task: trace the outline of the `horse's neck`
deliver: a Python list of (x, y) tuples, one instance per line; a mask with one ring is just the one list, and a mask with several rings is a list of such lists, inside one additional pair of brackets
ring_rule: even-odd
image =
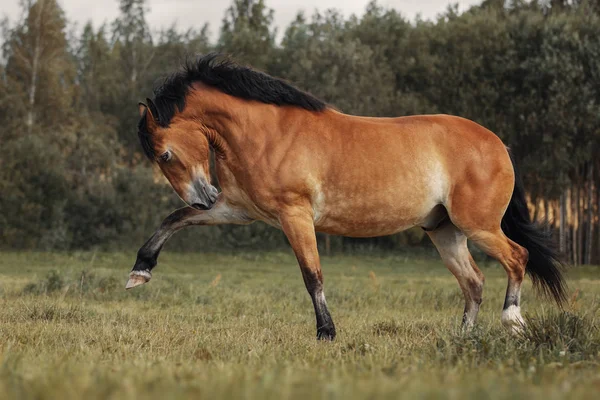
[(232, 155), (239, 160), (249, 157), (256, 157), (277, 133), (278, 127), (279, 114), (277, 110), (268, 112), (264, 110), (257, 112), (251, 109), (238, 108), (234, 108), (230, 110), (222, 110), (222, 112), (216, 113), (214, 118), (211, 122), (211, 126), (213, 126), (216, 137), (209, 137), (209, 141), (213, 141), (222, 144), (223, 153), (230, 158)]
[(211, 127), (214, 132), (214, 136), (209, 135), (208, 139), (216, 150), (220, 150), (225, 159), (235, 160), (242, 165), (246, 166), (250, 165), (267, 150), (279, 145), (286, 146), (294, 145), (289, 141), (296, 135), (302, 135), (304, 140), (310, 140), (311, 135), (324, 135), (334, 136), (340, 133), (338, 128), (346, 125), (341, 123), (347, 116), (329, 109), (318, 113), (295, 107), (284, 107), (247, 101), (242, 99), (230, 97), (218, 92), (213, 92), (210, 98), (199, 98), (198, 110), (203, 110), (202, 119), (206, 119), (205, 123)]
[[(231, 96), (207, 85), (199, 84), (190, 93), (188, 99), (189, 104), (186, 108), (190, 118), (197, 118), (219, 135), (208, 139), (218, 143), (223, 143), (224, 151), (231, 153), (238, 158), (256, 157), (268, 146), (274, 142), (284, 141), (284, 137), (296, 133), (308, 136), (316, 125), (326, 122), (327, 118), (315, 118), (315, 113), (296, 107), (280, 107), (275, 105), (261, 103)], [(330, 110), (325, 110), (322, 114), (330, 114)], [(327, 127), (330, 132), (333, 127)]]
[[(252, 146), (271, 141), (281, 141), (298, 133), (308, 137), (315, 129), (327, 125), (328, 131), (334, 131), (340, 122), (349, 116), (330, 110), (319, 112), (312, 112), (296, 107), (262, 105), (246, 105), (247, 109), (236, 110), (221, 119), (222, 133), (223, 138), (229, 142), (237, 144), (247, 150), (248, 145)], [(333, 124), (333, 120), (338, 121)]]

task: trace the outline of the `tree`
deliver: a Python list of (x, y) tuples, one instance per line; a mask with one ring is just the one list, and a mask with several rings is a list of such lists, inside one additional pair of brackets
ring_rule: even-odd
[(288, 79), (325, 100), (345, 112), (363, 115), (389, 115), (393, 112), (389, 107), (394, 101), (394, 79), (390, 66), (375, 57), (373, 49), (361, 43), (360, 39), (353, 37), (346, 29), (341, 15), (333, 11), (328, 11), (323, 15), (316, 13), (312, 18), (312, 23), (306, 23), (303, 14), (299, 15), (286, 32), (283, 41), (283, 48), (279, 56), (277, 74)]
[(11, 84), (17, 86), (26, 93), (25, 113), (22, 117), (29, 133), (31, 133), (35, 125), (43, 125), (47, 128), (61, 123), (64, 114), (68, 108), (73, 71), (69, 62), (67, 51), (67, 44), (64, 31), (65, 21), (62, 9), (58, 5), (55, 0), (40, 0), (34, 3), (28, 2), (22, 2), (26, 15), (26, 19), (9, 32), (9, 37), (4, 47), (4, 55), (7, 60), (6, 73)]
[(7, 32), (4, 53), (6, 60), (3, 90), (11, 99), (0, 99), (8, 104), (10, 114), (3, 116), (10, 120), (11, 132), (5, 136), (0, 183), (2, 190), (1, 208), (7, 212), (0, 228), (0, 234), (6, 242), (18, 246), (30, 246), (36, 244), (52, 247), (61, 246), (68, 241), (67, 233), (64, 229), (64, 207), (68, 192), (67, 174), (65, 174), (64, 154), (69, 151), (72, 139), (70, 128), (75, 70), (68, 53), (67, 44), (64, 31), (65, 23), (63, 12), (55, 0), (40, 0), (36, 2), (22, 3), (24, 19)]
[(133, 153), (137, 147), (137, 139), (132, 132), (134, 122), (137, 118), (137, 111), (135, 104), (142, 99), (148, 96), (152, 87), (152, 80), (149, 74), (149, 69), (154, 59), (156, 51), (153, 45), (152, 37), (145, 16), (147, 7), (146, 0), (120, 0), (120, 15), (113, 24), (113, 45), (112, 52), (116, 62), (112, 77), (120, 83), (117, 99), (113, 102), (110, 113), (116, 116), (119, 122), (118, 130), (119, 138), (123, 142), (129, 153)]
[(239, 60), (249, 63), (258, 68), (267, 69), (271, 62), (271, 57), (275, 44), (276, 31), (273, 26), (273, 19), (274, 11), (267, 7), (264, 0), (233, 0), (232, 4), (227, 10), (223, 20), (217, 48), (221, 51), (232, 54)]
[(167, 29), (160, 32), (155, 46), (156, 50), (152, 65), (150, 67), (150, 75), (159, 77), (178, 69), (187, 58), (192, 58), (199, 54), (204, 54), (210, 52), (213, 48), (209, 42), (209, 28), (207, 23), (198, 31), (190, 29), (185, 32), (179, 32), (174, 25)]
[(114, 79), (114, 72), (118, 65), (112, 54), (110, 43), (106, 38), (105, 26), (102, 26), (95, 32), (91, 23), (87, 23), (84, 28), (75, 57), (77, 61), (78, 91), (77, 105), (80, 110), (109, 113), (112, 105), (117, 101), (120, 93), (119, 82)]

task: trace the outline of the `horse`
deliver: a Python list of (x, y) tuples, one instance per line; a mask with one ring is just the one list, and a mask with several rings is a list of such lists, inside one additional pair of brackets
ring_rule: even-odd
[[(144, 154), (158, 166), (177, 194), (188, 205), (171, 213), (139, 251), (125, 288), (130, 289), (149, 281), (163, 245), (176, 232), (185, 227), (196, 225), (243, 224), (262, 221), (283, 231), (297, 259), (305, 285), (314, 305), (317, 339), (334, 340), (336, 329), (326, 302), (316, 232), (353, 237), (370, 237), (394, 234), (412, 227), (423, 228), (437, 249), (445, 265), (457, 279), (465, 301), (462, 326), (469, 330), (475, 323), (482, 299), (484, 277), (467, 248), (468, 239), (502, 265), (509, 277), (501, 321), (510, 331), (519, 332), (525, 324), (520, 311), (521, 285), (527, 272), (538, 291), (562, 305), (566, 298), (566, 285), (557, 251), (542, 226), (532, 221), (527, 208), (526, 195), (509, 150), (495, 133), (472, 121), (451, 115), (419, 115), (394, 118), (379, 118), (347, 115), (285, 81), (236, 62), (227, 56), (211, 53), (185, 62), (182, 68), (168, 76), (154, 90), (154, 98), (139, 104), (138, 134)], [(220, 192), (212, 185), (209, 159), (213, 151)]]

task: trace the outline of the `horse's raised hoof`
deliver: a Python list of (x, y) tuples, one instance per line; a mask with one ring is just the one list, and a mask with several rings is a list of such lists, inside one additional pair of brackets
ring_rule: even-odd
[(336, 333), (335, 326), (323, 326), (325, 327), (321, 327), (317, 328), (317, 340), (329, 341), (333, 341), (336, 337)]
[(130, 289), (135, 287), (146, 283), (150, 280), (152, 276), (150, 270), (133, 270), (130, 274), (125, 289)]

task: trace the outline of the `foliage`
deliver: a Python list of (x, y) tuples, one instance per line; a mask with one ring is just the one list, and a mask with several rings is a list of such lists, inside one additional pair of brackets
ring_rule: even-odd
[[(136, 134), (137, 102), (151, 96), (154, 83), (174, 68), (188, 55), (216, 50), (231, 53), (242, 61), (286, 79), (348, 113), (377, 116), (396, 116), (423, 113), (450, 113), (473, 119), (497, 133), (514, 151), (537, 215), (542, 201), (546, 215), (551, 207), (553, 220), (568, 219), (561, 233), (563, 249), (574, 260), (600, 260), (600, 251), (590, 249), (600, 236), (599, 199), (600, 165), (597, 156), (600, 134), (600, 16), (597, 1), (486, 1), (462, 13), (451, 7), (434, 21), (408, 20), (399, 11), (371, 1), (363, 15), (346, 17), (334, 10), (321, 10), (308, 17), (299, 12), (278, 43), (273, 11), (266, 0), (233, 0), (225, 13), (217, 42), (210, 43), (207, 26), (181, 33), (175, 25), (156, 33), (146, 22), (148, 3), (144, 0), (119, 0), (120, 15), (112, 23), (95, 28), (90, 22), (84, 26), (80, 38), (68, 41), (65, 29), (67, 19), (56, 0), (23, 1), (23, 20), (2, 23), (3, 59), (0, 66), (0, 138), (4, 147), (0, 162), (0, 243), (7, 247), (34, 248), (103, 248), (139, 245), (169, 212), (181, 204), (140, 153)], [(250, 248), (281, 247), (285, 242), (281, 235), (260, 223), (244, 227), (215, 227), (177, 235), (172, 246), (193, 249), (199, 240), (204, 248), (231, 247), (233, 243)], [(395, 249), (405, 244), (418, 245), (428, 242), (421, 232), (411, 232), (384, 239), (354, 240), (335, 237), (328, 246), (337, 251), (354, 247)], [(564, 217), (558, 215), (559, 201), (561, 210), (576, 203)]]

